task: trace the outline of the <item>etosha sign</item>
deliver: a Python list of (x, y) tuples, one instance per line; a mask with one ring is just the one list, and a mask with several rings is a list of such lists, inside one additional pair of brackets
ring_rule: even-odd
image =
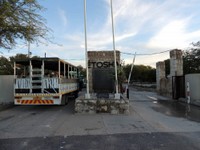
[[(88, 61), (88, 68), (114, 68), (115, 63), (113, 62), (115, 61), (111, 62), (106, 61), (100, 62)], [(118, 62), (117, 65), (118, 67)]]

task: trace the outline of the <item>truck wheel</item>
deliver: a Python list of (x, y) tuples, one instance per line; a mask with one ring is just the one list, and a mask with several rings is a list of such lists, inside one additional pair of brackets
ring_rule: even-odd
[(61, 104), (61, 105), (65, 105), (66, 104), (65, 99), (66, 95), (62, 95)]
[(67, 105), (69, 101), (69, 98), (66, 94), (65, 99), (65, 105)]

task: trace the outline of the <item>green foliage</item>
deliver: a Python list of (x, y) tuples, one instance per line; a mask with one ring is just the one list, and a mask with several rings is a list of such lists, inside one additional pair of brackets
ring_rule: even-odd
[[(12, 56), (8, 59), (2, 56), (0, 58), (0, 75), (13, 75), (14, 73), (14, 69), (13, 67), (15, 58), (16, 59), (25, 59), (29, 57), (25, 54), (16, 54), (16, 56)], [(37, 56), (33, 56), (32, 58), (39, 57)]]
[[(145, 82), (155, 82), (156, 80), (156, 69), (153, 68), (149, 66), (139, 65), (134, 65), (133, 68), (132, 75), (130, 81)], [(129, 73), (131, 69), (131, 64), (128, 64), (123, 67), (124, 71), (125, 74), (127, 79), (128, 79)]]
[[(193, 47), (188, 50), (184, 52), (183, 57), (183, 71), (185, 76), (185, 74), (194, 73), (200, 73), (200, 41), (196, 43), (192, 43)], [(166, 59), (168, 60), (165, 60), (165, 66), (166, 76), (170, 74), (170, 59)]]
[(118, 75), (117, 73), (118, 79), (119, 84), (125, 83), (124, 82), (126, 79), (126, 77), (123, 67), (119, 66), (121, 67), (118, 67), (117, 71)]
[(11, 56), (10, 58), (10, 62), (13, 63), (14, 63), (14, 60), (17, 59), (25, 59), (29, 57), (25, 54), (16, 54), (16, 56)]
[(193, 47), (185, 52), (183, 56), (183, 66), (184, 74), (195, 73), (200, 73), (200, 41), (196, 43), (192, 43)]
[(86, 78), (86, 69), (84, 68), (80, 65), (78, 66), (77, 67), (80, 73), (80, 75), (82, 78)]
[(13, 75), (13, 66), (8, 59), (2, 56), (0, 58), (0, 75)]
[(9, 49), (11, 49), (16, 46), (17, 42), (19, 42), (19, 40), (32, 42), (36, 42), (36, 43), (40, 42), (40, 39), (43, 39), (48, 40), (48, 36), (49, 30), (45, 24), (45, 19), (37, 13), (45, 9), (41, 6), (40, 6), (37, 0), (1, 0), (0, 3), (0, 48)]

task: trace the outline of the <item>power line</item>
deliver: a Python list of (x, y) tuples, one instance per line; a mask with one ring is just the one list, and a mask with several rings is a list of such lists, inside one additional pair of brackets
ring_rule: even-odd
[(75, 61), (81, 61), (86, 59), (81, 58), (83, 59), (62, 59), (62, 60)]
[[(165, 50), (167, 51), (163, 51), (154, 53), (144, 54), (146, 53), (142, 54), (138, 54), (138, 52), (136, 55), (144, 56), (147, 55), (155, 55), (165, 53), (170, 51), (172, 50)], [(130, 53), (124, 52), (120, 52), (121, 54), (130, 55), (135, 55), (135, 53)]]
[[(155, 55), (165, 53), (170, 51), (172, 50), (167, 50), (163, 51), (154, 53), (144, 54), (146, 53), (142, 54), (140, 54), (136, 53), (138, 54), (133, 53), (121, 52), (120, 51), (121, 54), (130, 55), (136, 55), (140, 56), (151, 55)], [(85, 60), (83, 59), (62, 59), (65, 60), (78, 61)]]

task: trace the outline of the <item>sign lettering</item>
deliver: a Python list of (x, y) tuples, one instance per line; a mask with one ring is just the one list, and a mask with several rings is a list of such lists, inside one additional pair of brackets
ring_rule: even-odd
[[(96, 62), (88, 61), (88, 68), (114, 68), (114, 62), (110, 62), (104, 61), (106, 62)], [(118, 61), (117, 64), (118, 66)]]

